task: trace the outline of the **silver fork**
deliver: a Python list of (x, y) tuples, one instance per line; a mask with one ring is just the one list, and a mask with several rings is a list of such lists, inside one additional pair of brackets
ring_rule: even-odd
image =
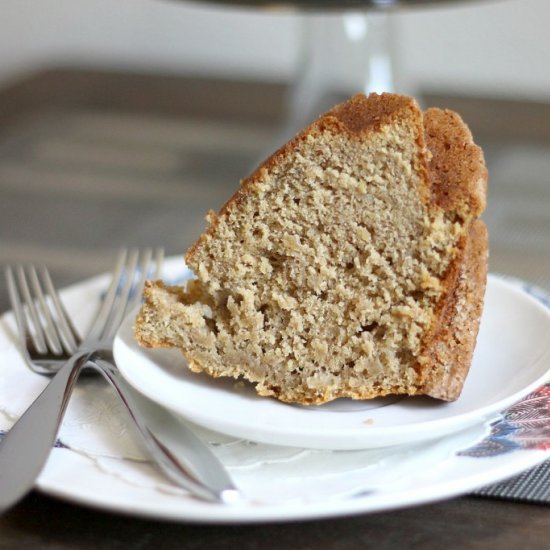
[[(86, 366), (96, 370), (110, 382), (123, 402), (157, 465), (174, 481), (199, 497), (222, 502), (233, 502), (239, 494), (223, 467), (212, 453), (192, 431), (167, 411), (136, 392), (124, 381), (114, 363), (112, 352), (112, 343), (116, 332), (126, 313), (137, 307), (153, 255), (150, 249), (140, 255), (136, 250), (129, 254), (124, 251), (119, 256), (112, 280), (99, 311), (86, 338), (82, 342), (65, 310), (46, 269), (42, 269), (39, 276), (34, 266), (28, 269), (29, 286), (23, 267), (6, 269), (7, 284), (26, 358), (33, 370), (42, 374), (55, 374), (51, 382), (8, 433), (0, 445), (0, 511), (6, 510), (30, 490), (42, 468), (54, 442), (74, 385), (81, 370)], [(155, 253), (157, 268), (162, 260), (162, 253)], [(30, 286), (36, 299), (31, 296)]]

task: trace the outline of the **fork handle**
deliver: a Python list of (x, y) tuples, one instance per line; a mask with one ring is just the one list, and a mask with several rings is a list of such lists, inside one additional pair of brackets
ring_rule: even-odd
[(59, 370), (46, 387), (8, 432), (0, 444), (0, 513), (12, 506), (31, 490), (44, 465), (53, 446), (71, 394), (81, 369), (85, 362), (88, 354), (83, 354), (72, 358)]
[(151, 456), (163, 472), (176, 483), (196, 496), (216, 502), (233, 503), (240, 498), (239, 492), (233, 484), (226, 470), (209, 448), (199, 439), (187, 425), (161, 406), (140, 394), (127, 383), (116, 366), (110, 352), (101, 350), (101, 357), (95, 354), (90, 357), (86, 366), (94, 368), (107, 379), (114, 388), (124, 404)]

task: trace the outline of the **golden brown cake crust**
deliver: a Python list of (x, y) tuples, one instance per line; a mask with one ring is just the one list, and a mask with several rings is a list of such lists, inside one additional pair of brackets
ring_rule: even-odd
[(467, 236), (461, 244), (461, 251), (446, 275), (444, 283), (446, 290), (437, 307), (433, 327), (424, 340), (424, 354), (431, 358), (431, 371), (438, 373), (430, 376), (421, 392), (438, 398), (451, 401), (458, 398), (471, 364), (483, 303), (487, 274), (488, 239), (485, 224), (476, 218), (485, 210), (488, 174), (481, 149), (475, 145), (470, 131), (459, 115), (451, 111), (432, 108), (427, 110), (424, 116), (426, 144), (432, 156), (427, 168), (432, 201), (447, 211), (460, 213), (464, 217), (474, 220)]
[(419, 393), (447, 401), (452, 401), (458, 398), (471, 365), (472, 357), (475, 347), (483, 305), (487, 274), (488, 235), (484, 221), (476, 220), (472, 225), (464, 244), (463, 253), (457, 257), (446, 278), (447, 290), (437, 307), (436, 319), (424, 342), (425, 347), (423, 353), (428, 359), (429, 368), (424, 385)]
[(335, 107), (324, 115), (319, 120), (321, 127), (325, 127), (335, 121), (338, 126), (338, 130), (355, 134), (362, 134), (366, 132), (379, 130), (381, 126), (390, 124), (400, 118), (407, 117), (418, 118), (418, 105), (413, 98), (386, 93), (384, 94), (371, 94), (368, 98), (362, 94), (358, 94), (349, 100)]
[(457, 211), (464, 217), (477, 217), (482, 213), (486, 205), (487, 183), (488, 175), (482, 151), (473, 141), (471, 133), (459, 115), (451, 111), (432, 108), (426, 111), (424, 115), (424, 121), (426, 144), (433, 156), (428, 166), (429, 178), (434, 203), (448, 211)]

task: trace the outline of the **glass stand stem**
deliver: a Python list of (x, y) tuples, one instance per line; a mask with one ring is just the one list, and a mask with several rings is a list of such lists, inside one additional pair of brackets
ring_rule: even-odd
[(394, 91), (394, 78), (388, 22), (390, 15), (385, 13), (341, 12), (332, 14), (306, 14), (301, 17), (303, 26), (301, 52), (298, 61), (297, 73), (289, 93), (286, 116), (281, 143), (285, 141), (324, 112), (336, 104), (356, 93)]

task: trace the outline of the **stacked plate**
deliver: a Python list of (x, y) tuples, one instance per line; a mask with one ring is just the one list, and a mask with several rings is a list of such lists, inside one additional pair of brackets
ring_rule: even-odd
[[(113, 395), (97, 381), (85, 382), (98, 388), (83, 387), (77, 392), (60, 435), (60, 442), (39, 480), (39, 488), (49, 493), (112, 510), (166, 519), (211, 522), (248, 522), (314, 518), (384, 510), (452, 497), (514, 475), (545, 460), (549, 455), (550, 442), (543, 440), (537, 416), (542, 399), (548, 410), (549, 394), (544, 385), (550, 378), (550, 313), (543, 302), (547, 296), (521, 283), (490, 275), (479, 336), (473, 363), (461, 397), (455, 403), (443, 403), (427, 398), (386, 398), (365, 402), (339, 400), (323, 406), (303, 407), (259, 397), (248, 385), (232, 380), (214, 379), (188, 371), (181, 353), (173, 350), (143, 350), (132, 337), (132, 319), (125, 320), (114, 347), (116, 361), (124, 377), (140, 392), (182, 417), (215, 452), (248, 498), (236, 507), (197, 501), (164, 480), (131, 441)], [(0, 427), (8, 428), (43, 382), (25, 368), (22, 358), (16, 356), (11, 315), (5, 315), (0, 336), (0, 354), (10, 354), (11, 364), (6, 382), (0, 382), (0, 412), (5, 413)], [(76, 315), (78, 324), (84, 327), (106, 281), (98, 277), (66, 290), (63, 297), (68, 310)], [(190, 274), (180, 258), (166, 262), (165, 279), (171, 282), (183, 281)], [(13, 395), (13, 383), (20, 389), (16, 400)]]

